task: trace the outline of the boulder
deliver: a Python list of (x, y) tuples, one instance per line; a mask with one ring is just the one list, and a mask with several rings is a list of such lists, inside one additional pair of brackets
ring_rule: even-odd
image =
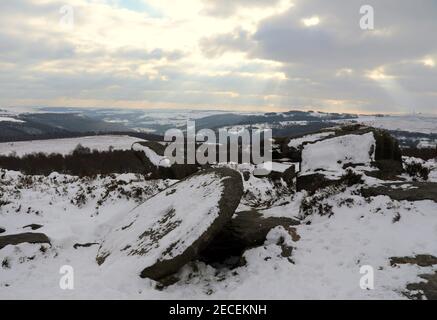
[(0, 234), (5, 232), (6, 230), (5, 229), (0, 227)]
[(222, 262), (229, 258), (241, 256), (244, 251), (251, 248), (263, 245), (270, 230), (278, 226), (281, 226), (288, 230), (293, 239), (297, 241), (299, 237), (292, 226), (299, 225), (299, 221), (290, 218), (282, 217), (265, 217), (256, 210), (239, 212), (235, 216), (220, 232), (200, 255), (202, 260), (209, 263), (216, 262)]
[(199, 172), (161, 192), (126, 214), (121, 215), (118, 223), (105, 238), (98, 251), (96, 259), (99, 265), (106, 266), (116, 265), (122, 268), (127, 265), (132, 266), (141, 277), (148, 278), (158, 281), (173, 274), (189, 261), (195, 259), (199, 254), (231, 219), (240, 202), (243, 192), (243, 186), (241, 174), (228, 168), (217, 168)]
[(23, 243), (29, 243), (33, 244), (38, 243), (46, 243), (50, 244), (50, 240), (45, 234), (41, 233), (21, 233), (23, 234), (19, 234), (0, 236), (0, 249), (1, 249), (8, 245), (17, 245)]

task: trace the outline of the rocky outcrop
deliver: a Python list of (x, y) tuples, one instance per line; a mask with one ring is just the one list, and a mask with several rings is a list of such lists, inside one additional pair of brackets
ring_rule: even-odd
[(50, 244), (50, 240), (45, 234), (41, 233), (21, 233), (23, 234), (19, 234), (0, 236), (0, 249), (1, 249), (8, 245), (17, 245), (23, 243), (29, 243), (33, 244), (38, 243), (46, 243)]
[(197, 173), (161, 192), (127, 214), (121, 216), (120, 221), (106, 237), (98, 252), (97, 261), (102, 267), (113, 264), (130, 264), (138, 266), (138, 275), (158, 281), (167, 277), (179, 270), (184, 265), (197, 257), (198, 253), (202, 251), (230, 220), (240, 202), (243, 192), (242, 174), (227, 168), (205, 170)]
[(298, 236), (293, 226), (300, 225), (299, 221), (290, 218), (282, 217), (265, 217), (255, 210), (237, 213), (233, 219), (227, 223), (221, 231), (201, 254), (201, 260), (208, 262), (221, 262), (229, 258), (241, 256), (244, 251), (251, 248), (263, 245), (270, 230), (278, 226), (282, 226), (286, 230), (288, 230), (293, 239), (297, 241)]

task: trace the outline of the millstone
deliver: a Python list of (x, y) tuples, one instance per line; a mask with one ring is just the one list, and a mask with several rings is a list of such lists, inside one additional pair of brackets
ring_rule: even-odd
[(156, 195), (127, 214), (123, 215), (118, 223), (106, 237), (99, 249), (96, 261), (103, 266), (114, 264), (134, 267), (140, 276), (158, 280), (177, 272), (184, 265), (197, 257), (198, 253), (205, 248), (208, 244), (231, 218), (239, 204), (243, 191), (242, 176), (236, 171), (225, 168), (218, 168), (199, 172), (178, 183)]

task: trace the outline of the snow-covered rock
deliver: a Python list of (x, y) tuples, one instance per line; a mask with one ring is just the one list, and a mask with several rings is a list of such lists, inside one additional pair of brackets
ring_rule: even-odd
[(311, 144), (306, 144), (302, 152), (302, 161), (301, 172), (305, 173), (312, 172), (319, 170), (342, 172), (344, 164), (353, 164), (370, 165), (375, 158), (375, 146), (376, 142), (373, 132), (369, 132), (369, 133), (358, 135), (353, 134), (340, 136), (324, 140)]
[(170, 188), (158, 194), (130, 212), (121, 216), (117, 224), (107, 236), (100, 248), (97, 258), (98, 263), (105, 267), (132, 265), (138, 275), (156, 280), (160, 279), (173, 273), (196, 256), (201, 248), (205, 247), (220, 230), (231, 218), (239, 204), (243, 191), (241, 175), (237, 172), (226, 168), (221, 168), (200, 172), (174, 185)]

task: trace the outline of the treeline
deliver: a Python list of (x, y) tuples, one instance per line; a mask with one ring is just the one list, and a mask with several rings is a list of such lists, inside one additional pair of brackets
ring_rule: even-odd
[(76, 176), (89, 176), (104, 175), (116, 173), (137, 173), (145, 175), (149, 179), (182, 179), (196, 172), (201, 168), (198, 165), (176, 164), (169, 168), (156, 166), (147, 158), (143, 152), (130, 150), (114, 150), (111, 148), (107, 151), (92, 150), (79, 144), (71, 154), (65, 155), (53, 153), (52, 154), (38, 153), (29, 154), (22, 157), (17, 157), (16, 155), (0, 156), (0, 168), (22, 172), (23, 174), (32, 175), (48, 175), (54, 172)]
[(130, 150), (123, 151), (119, 150), (101, 151), (96, 150), (92, 151), (87, 148), (77, 147), (74, 152), (68, 155), (36, 153), (18, 157), (13, 155), (5, 156), (0, 156), (0, 168), (17, 171), (31, 175), (48, 175), (53, 172), (73, 175), (78, 176), (93, 176), (99, 174), (124, 173), (135, 173), (146, 174), (151, 171), (141, 160), (142, 155)]

